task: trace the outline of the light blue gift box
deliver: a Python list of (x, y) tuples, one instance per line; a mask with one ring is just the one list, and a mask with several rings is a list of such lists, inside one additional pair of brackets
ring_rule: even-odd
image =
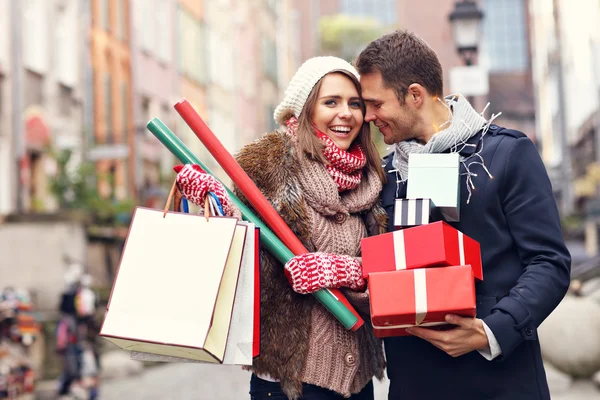
[(460, 209), (460, 172), (459, 168), (460, 162), (458, 153), (441, 154), (424, 154), (414, 153), (409, 155), (408, 170), (408, 176), (407, 199), (429, 198), (435, 205), (441, 213), (445, 220), (449, 222), (459, 221)]

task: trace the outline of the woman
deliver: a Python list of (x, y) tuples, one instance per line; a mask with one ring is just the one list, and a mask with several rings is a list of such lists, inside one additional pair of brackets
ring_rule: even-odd
[[(348, 331), (308, 293), (324, 288), (340, 287), (365, 320), (369, 321), (368, 297), (360, 263), (360, 241), (364, 236), (385, 233), (386, 218), (383, 210), (377, 203), (383, 177), (379, 156), (371, 139), (369, 126), (364, 121), (365, 106), (362, 102), (358, 74), (350, 64), (336, 57), (316, 57), (305, 62), (295, 74), (274, 114), (280, 128), (243, 148), (236, 159), (311, 253), (294, 257), (284, 267), (265, 250), (261, 256), (261, 355), (253, 362), (250, 393), (252, 399), (374, 399), (372, 377), (383, 378), (384, 361), (381, 343), (373, 337), (371, 325), (367, 323), (356, 332)], [(206, 190), (224, 192), (216, 180), (187, 166), (177, 176), (182, 193), (195, 202), (202, 204)], [(221, 198), (230, 209), (231, 205), (227, 198)], [(239, 199), (246, 199), (238, 192)]]

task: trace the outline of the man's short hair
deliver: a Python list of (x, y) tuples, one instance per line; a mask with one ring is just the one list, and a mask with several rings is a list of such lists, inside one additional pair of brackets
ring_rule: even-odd
[(361, 52), (356, 61), (355, 65), (360, 75), (379, 72), (381, 74), (384, 86), (395, 91), (400, 102), (403, 103), (409, 86), (414, 83), (420, 84), (432, 95), (443, 97), (443, 74), (440, 62), (435, 52), (420, 38), (413, 33), (403, 30), (398, 30), (389, 34), (384, 35), (373, 41)]

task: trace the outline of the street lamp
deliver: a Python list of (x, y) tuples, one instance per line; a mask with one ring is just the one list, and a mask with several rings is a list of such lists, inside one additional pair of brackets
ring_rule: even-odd
[(460, 2), (456, 2), (455, 7), (449, 17), (450, 22), (452, 27), (452, 31), (455, 44), (459, 53), (464, 59), (467, 66), (472, 65), (474, 56), (477, 52), (481, 31), (481, 22), (483, 18), (483, 13), (478, 7), (477, 3), (472, 0), (463, 0)]

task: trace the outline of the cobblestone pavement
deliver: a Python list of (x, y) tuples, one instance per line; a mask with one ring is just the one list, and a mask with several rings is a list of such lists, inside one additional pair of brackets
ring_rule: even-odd
[[(147, 369), (140, 375), (120, 380), (108, 381), (101, 386), (100, 399), (105, 400), (215, 400), (249, 399), (248, 391), (250, 374), (238, 367), (220, 366), (193, 364), (171, 364)], [(552, 400), (600, 400), (600, 392), (588, 381), (574, 382), (570, 390), (552, 394)], [(376, 400), (387, 400), (387, 383), (376, 382)]]

